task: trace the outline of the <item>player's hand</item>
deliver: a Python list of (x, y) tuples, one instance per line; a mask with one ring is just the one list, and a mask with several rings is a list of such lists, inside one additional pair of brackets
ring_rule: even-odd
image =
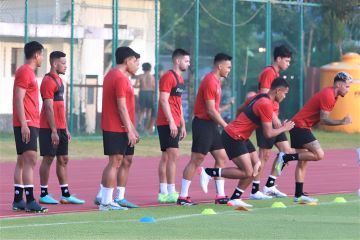
[(68, 129), (66, 129), (67, 139), (68, 137), (68, 142), (71, 142), (72, 136), (71, 138), (71, 134)]
[(229, 104), (231, 105), (235, 103), (235, 98), (233, 97), (231, 97), (228, 103)]
[(178, 134), (178, 128), (175, 123), (176, 122), (170, 122), (169, 125), (170, 131), (170, 135), (172, 138), (176, 138), (176, 137)]
[(344, 125), (352, 123), (352, 117), (349, 115), (347, 115), (347, 116), (343, 118), (342, 123)]
[(53, 145), (58, 145), (59, 143), (59, 137), (57, 131), (58, 130), (55, 130), (51, 132), (51, 141)]
[(138, 141), (138, 136), (136, 135), (136, 131), (132, 130), (127, 133), (128, 135), (128, 142), (129, 140), (128, 144), (130, 147), (134, 147), (135, 145)]
[(261, 162), (259, 161), (257, 161), (254, 166), (253, 169), (253, 177), (255, 177), (260, 173), (261, 167)]
[(286, 119), (283, 124), (283, 129), (284, 127), (285, 131), (288, 131), (292, 129), (295, 125), (293, 121), (289, 121)]
[(21, 128), (22, 141), (27, 144), (30, 142), (30, 130), (28, 126), (26, 125), (22, 125)]
[(180, 137), (180, 141), (184, 139), (186, 136), (187, 135), (185, 126), (182, 126), (181, 129)]
[(133, 131), (135, 131), (135, 135), (137, 139), (136, 143), (139, 143), (140, 141), (140, 136), (136, 129)]

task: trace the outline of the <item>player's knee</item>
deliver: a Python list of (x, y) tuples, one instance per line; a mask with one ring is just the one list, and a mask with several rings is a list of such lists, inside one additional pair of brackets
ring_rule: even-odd
[(244, 171), (244, 175), (246, 175), (243, 177), (248, 178), (249, 178), (253, 176), (253, 169), (247, 169)]
[(132, 159), (127, 159), (125, 158), (122, 163), (122, 167), (129, 168), (130, 167), (132, 163)]
[(318, 149), (320, 150), (316, 151), (315, 156), (316, 156), (316, 160), (319, 161), (323, 159), (324, 157), (324, 151), (322, 149)]

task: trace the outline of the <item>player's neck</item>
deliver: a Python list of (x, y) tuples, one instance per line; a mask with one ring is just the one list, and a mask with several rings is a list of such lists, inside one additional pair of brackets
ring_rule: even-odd
[(275, 62), (273, 62), (272, 66), (278, 74), (279, 72), (280, 74), (280, 69), (277, 63)]
[(130, 77), (131, 74), (127, 71), (126, 65), (120, 64), (119, 64), (114, 67), (120, 71), (120, 72), (128, 77)]
[(220, 73), (220, 72), (214, 69), (212, 72), (213, 75), (220, 81), (221, 78)]
[(36, 62), (34, 60), (30, 59), (26, 61), (26, 65), (27, 63), (30, 67), (31, 68), (34, 70), (36, 70), (37, 66)]
[(174, 65), (172, 69), (173, 71), (179, 75), (181, 75), (181, 71), (179, 67), (180, 66)]
[(51, 68), (50, 71), (50, 73), (55, 75), (59, 75), (55, 69)]

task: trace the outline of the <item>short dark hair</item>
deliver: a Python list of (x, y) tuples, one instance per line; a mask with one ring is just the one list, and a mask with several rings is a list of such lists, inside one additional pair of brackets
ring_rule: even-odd
[(231, 56), (224, 53), (219, 53), (215, 55), (214, 60), (214, 65), (218, 64), (219, 62), (226, 61), (231, 61), (232, 59), (232, 57)]
[(43, 50), (44, 49), (43, 45), (36, 41), (32, 41), (25, 44), (24, 49), (25, 57), (27, 60), (32, 58), (35, 54), (36, 53)]
[(179, 48), (177, 49), (175, 49), (172, 54), (172, 60), (177, 59), (175, 58), (186, 56), (190, 56), (190, 55), (186, 50)]
[(132, 49), (133, 48), (127, 47), (118, 47), (115, 54), (116, 58), (116, 63), (119, 64), (123, 64), (126, 58), (134, 56), (136, 59), (140, 58), (140, 54), (139, 54)]
[(147, 62), (145, 63), (143, 63), (142, 66), (142, 70), (145, 71), (150, 71), (151, 69), (151, 64)]
[(288, 88), (289, 86), (288, 82), (282, 77), (280, 77), (276, 78), (272, 83), (271, 86), (271, 90), (273, 90), (280, 87)]
[(346, 72), (338, 72), (334, 78), (334, 83), (338, 82), (339, 81), (345, 82), (348, 81), (352, 81), (352, 76)]
[(51, 52), (49, 57), (50, 61), (50, 62), (54, 60), (55, 59), (59, 59), (63, 57), (66, 57), (66, 54), (64, 52), (60, 51), (54, 51), (52, 52)]
[(285, 45), (281, 45), (274, 48), (273, 56), (275, 61), (277, 58), (278, 57), (284, 58), (285, 57), (290, 58), (292, 57), (292, 53)]

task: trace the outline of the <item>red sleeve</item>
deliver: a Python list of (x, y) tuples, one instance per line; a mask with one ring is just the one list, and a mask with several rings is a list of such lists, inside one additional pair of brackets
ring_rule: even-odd
[(15, 81), (14, 85), (21, 88), (26, 89), (29, 87), (30, 79), (29, 73), (25, 70), (24, 69), (20, 69), (17, 73), (16, 71), (15, 80)]
[(170, 93), (172, 88), (174, 88), (176, 85), (176, 80), (172, 73), (169, 72), (165, 74), (161, 77), (159, 84), (159, 88), (160, 92), (165, 92)]
[[(336, 102), (336, 100), (333, 94), (322, 94), (322, 96), (320, 96), (320, 108), (321, 110), (329, 112), (332, 111)], [(328, 92), (323, 92), (326, 93)]]
[(271, 70), (267, 70), (265, 71), (261, 74), (259, 78), (260, 88), (265, 88), (270, 89), (271, 87), (271, 85), (273, 81), (276, 77), (273, 73), (273, 71)]
[(214, 84), (206, 84), (208, 85), (204, 88), (204, 92), (203, 97), (204, 95), (204, 100), (215, 100), (216, 98), (218, 89), (216, 85)]
[(126, 97), (126, 95), (128, 84), (127, 79), (126, 79), (122, 77), (117, 80), (115, 80), (115, 83), (116, 97), (121, 98)]
[(45, 76), (42, 81), (40, 88), (40, 92), (43, 99), (53, 99), (54, 97), (55, 92), (59, 89), (58, 88), (56, 84), (53, 80), (46, 76)]
[(261, 122), (272, 122), (273, 107), (272, 102), (261, 99), (254, 104), (253, 110), (254, 108), (254, 113), (257, 114), (260, 118)]

